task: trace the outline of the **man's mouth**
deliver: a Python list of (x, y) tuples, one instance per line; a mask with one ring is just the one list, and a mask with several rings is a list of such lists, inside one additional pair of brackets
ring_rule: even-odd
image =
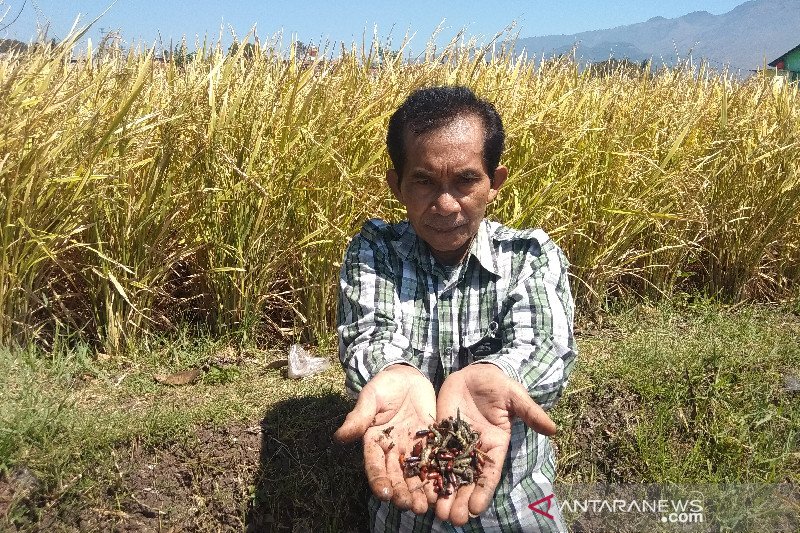
[(448, 233), (456, 230), (466, 225), (466, 223), (457, 224), (446, 226), (437, 226), (428, 224), (428, 227), (435, 231), (443, 233)]

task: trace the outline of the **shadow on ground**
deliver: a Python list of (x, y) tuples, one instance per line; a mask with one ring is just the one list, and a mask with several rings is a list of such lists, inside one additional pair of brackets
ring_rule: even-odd
[(369, 490), (364, 475), (361, 445), (343, 446), (332, 443), (331, 437), (353, 405), (340, 395), (331, 393), (312, 397), (293, 398), (273, 405), (260, 422), (219, 424), (198, 427), (176, 439), (154, 445), (136, 441), (119, 446), (110, 451), (113, 458), (113, 473), (104, 464), (84, 477), (96, 480), (88, 484), (79, 483), (55, 497), (40, 485), (33, 474), (21, 467), (0, 476), (0, 530), (24, 531), (211, 532), (360, 532), (368, 529), (366, 503)]
[(361, 446), (342, 446), (332, 442), (331, 437), (353, 405), (339, 395), (328, 394), (317, 397), (293, 398), (274, 405), (266, 414), (261, 423), (261, 441), (260, 464), (256, 477), (254, 498), (246, 516), (247, 532), (272, 531), (328, 531), (345, 532), (368, 531), (368, 525), (366, 505), (368, 488), (363, 472), (363, 459)]

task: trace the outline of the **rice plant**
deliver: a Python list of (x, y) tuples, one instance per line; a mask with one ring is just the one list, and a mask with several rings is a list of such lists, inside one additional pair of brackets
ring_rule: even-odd
[(573, 265), (574, 287), (580, 306), (593, 309), (619, 296), (665, 296), (688, 289), (732, 300), (781, 298), (796, 291), (800, 274), (800, 176), (796, 162), (800, 139), (798, 87), (758, 75), (745, 80), (703, 67), (591, 70), (567, 58), (531, 58), (512, 55), (510, 43), (496, 41), (485, 47), (458, 37), (441, 51), (430, 46), (416, 61), (381, 53), (377, 37), (371, 46), (325, 50), (313, 62), (269, 42), (227, 53), (218, 43), (203, 43), (185, 61), (158, 62), (150, 50), (112, 50), (101, 57), (71, 57), (76, 35), (59, 45), (0, 58), (0, 242), (0, 343), (37, 341), (46, 345), (62, 335), (75, 335), (110, 353), (141, 336), (172, 331), (180, 324), (195, 324), (214, 332), (321, 339), (330, 334), (334, 320), (337, 274), (346, 243), (368, 217), (399, 219), (404, 215), (385, 185), (385, 130), (389, 115), (414, 87), (460, 83), (495, 102), (507, 126), (508, 146), (504, 161), (512, 173), (490, 215), (512, 226), (542, 226), (561, 244)]

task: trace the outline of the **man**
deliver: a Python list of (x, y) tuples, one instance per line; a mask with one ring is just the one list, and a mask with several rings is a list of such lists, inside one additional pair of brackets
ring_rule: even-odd
[[(548, 437), (557, 429), (545, 412), (561, 396), (576, 357), (572, 328), (573, 308), (563, 253), (542, 230), (514, 230), (483, 218), (509, 174), (499, 163), (505, 139), (502, 122), (494, 107), (464, 87), (433, 87), (413, 92), (390, 119), (386, 144), (394, 167), (387, 172), (386, 180), (395, 197), (406, 207), (408, 220), (395, 224), (370, 219), (349, 245), (341, 271), (339, 313), (340, 358), (346, 372), (346, 386), (359, 400), (334, 437), (342, 443), (363, 439), (366, 474), (374, 496), (369, 503), (372, 531), (561, 531), (566, 529), (555, 505), (542, 515), (527, 506), (551, 494), (556, 462)], [(398, 455), (412, 450), (416, 431), (457, 412), (481, 434), (482, 448), (490, 458), (477, 484), (461, 486), (453, 495), (439, 495), (417, 477), (404, 479)]]

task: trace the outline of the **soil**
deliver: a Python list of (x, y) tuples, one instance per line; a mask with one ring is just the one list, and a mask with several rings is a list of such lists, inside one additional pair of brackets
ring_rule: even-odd
[(343, 491), (338, 501), (328, 499), (319, 492), (331, 492), (330, 482), (306, 475), (293, 485), (285, 479), (298, 469), (288, 458), (298, 456), (298, 450), (305, 450), (307, 461), (326, 475), (326, 468), (319, 461), (330, 463), (327, 473), (336, 476), (341, 468), (360, 467), (361, 453), (357, 447), (331, 447), (330, 439), (316, 439), (321, 446), (311, 448), (304, 438), (278, 440), (269, 420), (251, 426), (201, 427), (181, 441), (152, 448), (136, 443), (114, 451), (114, 472), (89, 472), (85, 478), (114, 480), (95, 484), (94, 489), (66, 491), (64, 495), (44, 495), (34, 475), (24, 468), (0, 477), (0, 531), (9, 526), (11, 531), (96, 531), (133, 532), (278, 531), (293, 532), (318, 531), (322, 528), (333, 531), (366, 531), (366, 482), (356, 477), (350, 487)]
[[(644, 466), (635, 461), (636, 454), (631, 452), (635, 446), (635, 432), (643, 409), (641, 397), (621, 383), (607, 383), (582, 393), (564, 398), (558, 408), (568, 413), (581, 413), (571, 421), (570, 426), (562, 435), (571, 439), (568, 446), (573, 453), (568, 457), (559, 456), (559, 476), (562, 481), (579, 482), (588, 481), (582, 477), (593, 472), (597, 477), (596, 481), (615, 483), (635, 482), (642, 479)], [(556, 438), (555, 443), (557, 448), (560, 440)]]
[[(22, 466), (0, 477), (0, 530), (10, 525), (20, 531), (69, 531), (164, 532), (245, 531), (250, 532), (367, 531), (367, 486), (363, 474), (363, 458), (360, 446), (338, 446), (331, 441), (331, 436), (352, 406), (337, 394), (324, 394), (318, 397), (292, 398), (271, 406), (262, 420), (199, 427), (174, 440), (153, 445), (142, 442), (130, 442), (111, 450), (112, 460), (87, 473), (76, 484), (66, 480), (62, 493), (46, 493), (32, 472)], [(611, 384), (566, 397), (560, 407), (570, 413), (582, 413), (569, 422), (571, 429), (554, 442), (578, 453), (559, 454), (560, 480), (582, 482), (586, 472), (595, 472), (600, 481), (615, 482), (635, 480), (642, 476), (642, 465), (630, 461), (628, 450), (643, 400), (620, 384)]]
[(45, 510), (38, 524), (39, 530), (118, 531), (244, 531), (253, 484), (259, 471), (260, 433), (235, 426), (224, 428), (201, 428), (183, 442), (149, 450), (137, 444), (120, 452), (115, 459), (116, 481), (84, 505), (65, 504)]

